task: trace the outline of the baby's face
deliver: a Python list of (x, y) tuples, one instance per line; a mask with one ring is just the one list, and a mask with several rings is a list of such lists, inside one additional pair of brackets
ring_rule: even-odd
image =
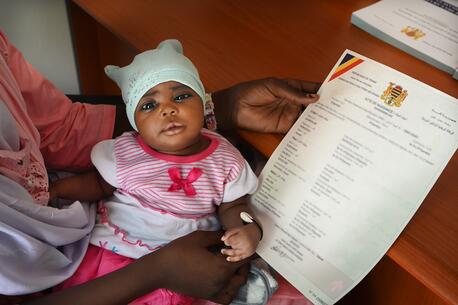
[(135, 122), (142, 138), (149, 146), (158, 151), (164, 153), (178, 155), (185, 155), (194, 153), (202, 143), (200, 143), (202, 137), (200, 133), (204, 123), (203, 104), (199, 95), (187, 86), (177, 82), (169, 81), (158, 85), (150, 89), (140, 100), (135, 111)]

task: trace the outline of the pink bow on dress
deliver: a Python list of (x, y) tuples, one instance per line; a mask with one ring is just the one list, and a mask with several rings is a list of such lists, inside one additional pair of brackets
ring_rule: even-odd
[(185, 179), (181, 178), (180, 170), (176, 167), (168, 168), (168, 174), (173, 183), (169, 188), (168, 191), (171, 192), (177, 191), (183, 189), (187, 197), (188, 196), (192, 196), (196, 195), (196, 191), (192, 184), (194, 182), (201, 176), (202, 172), (201, 168), (192, 168)]

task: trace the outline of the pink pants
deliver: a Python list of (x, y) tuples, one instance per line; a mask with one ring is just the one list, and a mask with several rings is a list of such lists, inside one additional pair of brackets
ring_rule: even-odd
[[(59, 290), (78, 285), (112, 272), (125, 266), (134, 261), (134, 259), (122, 256), (100, 247), (89, 245), (87, 252), (81, 264), (73, 276), (68, 279), (56, 288)], [(164, 289), (158, 289), (135, 300), (128, 304), (135, 305), (188, 305), (192, 304), (193, 298), (189, 297)]]

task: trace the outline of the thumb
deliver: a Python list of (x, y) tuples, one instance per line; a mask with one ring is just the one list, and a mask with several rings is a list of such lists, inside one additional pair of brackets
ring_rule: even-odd
[(240, 287), (245, 284), (248, 278), (248, 274), (250, 269), (250, 264), (245, 264), (238, 268), (229, 282), (225, 288), (221, 291), (216, 299), (219, 303), (224, 304), (230, 304), (233, 299), (237, 294)]
[(319, 84), (292, 79), (286, 79), (282, 80), (279, 80), (269, 88), (276, 97), (284, 99), (293, 104), (300, 105), (307, 105), (317, 101), (319, 97), (315, 92), (319, 89)]
[(322, 83), (306, 81), (296, 79), (286, 78), (282, 80), (288, 84), (288, 85), (297, 89), (305, 93), (316, 93), (319, 89), (321, 87)]

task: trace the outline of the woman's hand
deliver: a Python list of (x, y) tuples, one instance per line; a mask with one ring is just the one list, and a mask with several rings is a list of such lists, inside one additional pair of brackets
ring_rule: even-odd
[(249, 267), (246, 260), (235, 263), (227, 262), (224, 256), (220, 254), (219, 250), (213, 251), (208, 250), (215, 246), (221, 247), (223, 245), (220, 239), (223, 232), (197, 231), (171, 242), (166, 246), (150, 254), (146, 255), (125, 267), (83, 284), (46, 295), (20, 304), (27, 305), (63, 305), (69, 304), (69, 300), (75, 300), (74, 304), (95, 305), (117, 305), (126, 304), (139, 297), (158, 288), (166, 288), (190, 296), (207, 299), (222, 304), (229, 304), (236, 294), (238, 290), (246, 281), (248, 275)]
[(241, 83), (229, 88), (216, 92), (212, 94), (215, 105), (215, 114), (217, 118), (218, 125), (221, 129), (240, 128), (259, 132), (280, 133), (286, 133), (301, 113), (303, 107), (318, 100), (318, 95), (315, 94), (320, 87), (319, 83), (308, 82), (300, 80), (288, 79), (267, 78), (265, 79), (257, 80)]
[[(222, 232), (197, 231), (172, 242), (157, 252), (158, 259), (157, 263), (165, 269), (158, 272), (162, 278), (160, 286), (187, 295), (206, 299), (223, 304), (229, 304), (235, 296), (238, 290), (246, 281), (248, 273), (249, 267), (247, 260), (243, 260), (236, 263), (227, 262), (225, 258), (219, 250), (223, 245), (221, 241)], [(218, 246), (215, 251), (209, 251), (213, 246)], [(158, 270), (151, 270), (152, 273)]]

